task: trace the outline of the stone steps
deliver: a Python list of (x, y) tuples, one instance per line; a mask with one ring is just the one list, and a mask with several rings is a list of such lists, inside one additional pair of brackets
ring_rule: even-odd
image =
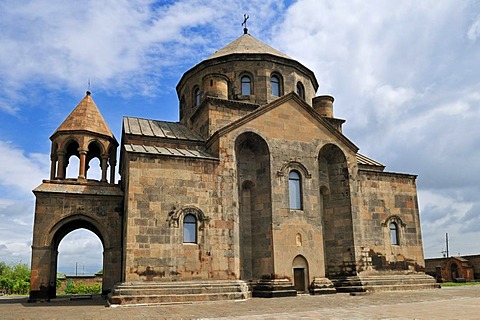
[(433, 289), (439, 287), (434, 278), (424, 274), (412, 274), (408, 275), (376, 275), (349, 277), (342, 279), (332, 279), (333, 282), (338, 292), (372, 292), (385, 291), (408, 290)]
[(114, 305), (158, 304), (187, 303), (205, 301), (234, 300), (243, 300), (249, 297), (248, 287), (245, 282), (234, 280), (232, 281), (195, 281), (163, 282), (129, 283), (123, 283), (115, 286), (112, 293), (109, 297), (109, 302)]

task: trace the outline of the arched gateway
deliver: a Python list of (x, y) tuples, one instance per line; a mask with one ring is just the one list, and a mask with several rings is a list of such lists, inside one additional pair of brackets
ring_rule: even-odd
[[(88, 92), (85, 97), (55, 132), (52, 136), (51, 167), (50, 179), (45, 181), (33, 191), (36, 197), (35, 217), (32, 247), (32, 266), (30, 301), (49, 299), (56, 297), (56, 283), (58, 248), (61, 241), (69, 232), (82, 228), (95, 232), (103, 244), (103, 267), (104, 273), (102, 287), (103, 294), (109, 292), (115, 283), (121, 281), (121, 269), (122, 254), (121, 239), (122, 225), (121, 221), (123, 194), (118, 185), (114, 184), (114, 174), (116, 151), (118, 144)], [(99, 159), (101, 174), (100, 181), (87, 179), (90, 160)], [(78, 178), (66, 178), (66, 171), (71, 157), (79, 157)], [(110, 163), (110, 181), (107, 181), (107, 171)]]

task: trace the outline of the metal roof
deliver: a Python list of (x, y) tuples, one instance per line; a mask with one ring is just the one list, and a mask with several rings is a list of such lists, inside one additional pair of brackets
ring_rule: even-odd
[(361, 165), (365, 165), (381, 167), (385, 167), (386, 166), (382, 164), (361, 154), (359, 153), (357, 153), (357, 163)]
[(145, 119), (133, 117), (124, 117), (124, 128), (125, 134), (136, 135), (161, 138), (181, 140), (200, 141), (205, 141), (199, 135), (193, 132), (185, 126), (177, 122), (157, 121), (158, 120)]
[(218, 158), (214, 157), (208, 153), (204, 150), (194, 149), (174, 148), (154, 146), (139, 145), (129, 144), (124, 145), (126, 151), (132, 153), (150, 154), (155, 155), (168, 156), (190, 158), (197, 158), (214, 160), (218, 160)]

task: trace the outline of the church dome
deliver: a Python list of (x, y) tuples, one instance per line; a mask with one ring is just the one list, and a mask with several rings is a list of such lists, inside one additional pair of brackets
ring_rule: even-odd
[(298, 94), (307, 104), (312, 105), (312, 101), (318, 88), (318, 82), (313, 72), (298, 61), (262, 42), (248, 33), (245, 33), (199, 63), (183, 74), (176, 88), (180, 106), (180, 122), (195, 127), (195, 121), (199, 126), (198, 120), (204, 109), (203, 103), (207, 100), (213, 98), (218, 100), (227, 101), (232, 114), (238, 112), (239, 108), (253, 111), (256, 107), (268, 104), (282, 96), (291, 92)]
[(241, 36), (213, 54), (204, 60), (208, 60), (226, 56), (234, 54), (270, 54), (270, 55), (284, 58), (293, 60), (292, 58), (285, 54), (279, 51), (256, 39), (252, 36), (247, 33)]

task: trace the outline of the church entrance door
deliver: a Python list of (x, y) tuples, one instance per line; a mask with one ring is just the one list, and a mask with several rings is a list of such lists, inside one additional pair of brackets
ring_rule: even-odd
[(294, 286), (297, 292), (303, 293), (306, 292), (307, 286), (308, 281), (309, 283), (308, 267), (308, 263), (306, 259), (301, 255), (297, 255), (299, 256), (296, 256), (292, 263)]
[(306, 291), (305, 284), (305, 269), (303, 268), (294, 268), (294, 285), (297, 292), (304, 292)]

